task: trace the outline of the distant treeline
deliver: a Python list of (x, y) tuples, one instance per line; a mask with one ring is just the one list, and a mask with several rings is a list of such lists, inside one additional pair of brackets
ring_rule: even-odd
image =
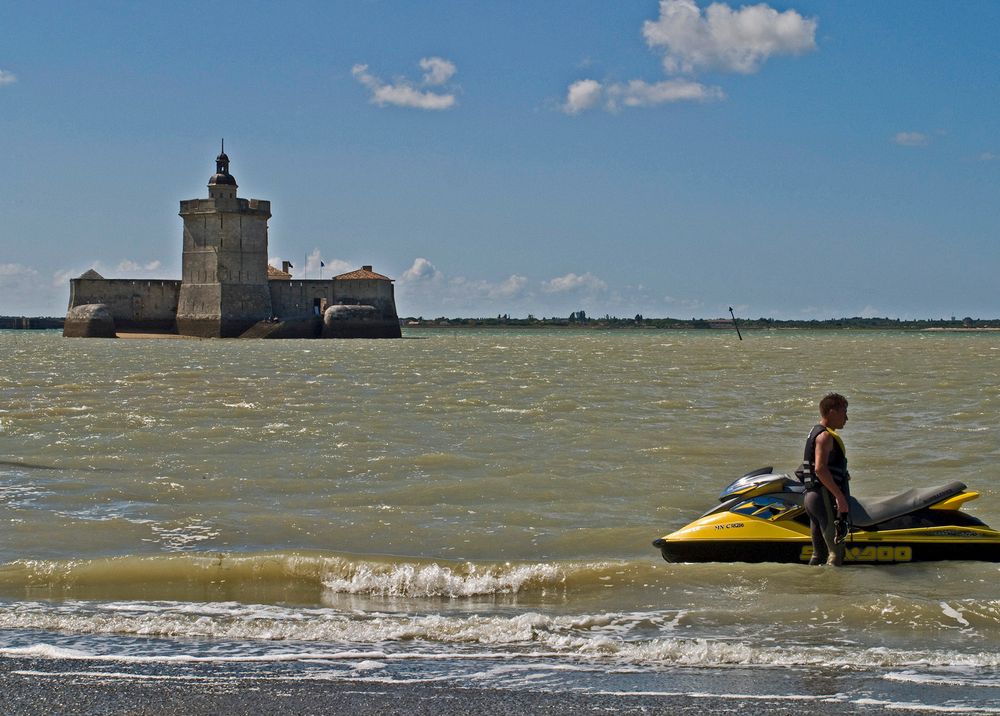
[(0, 316), (0, 329), (62, 329), (64, 326), (64, 317), (28, 317)]
[[(404, 325), (414, 327), (532, 327), (536, 328), (561, 327), (588, 329), (612, 328), (617, 329), (735, 329), (731, 318), (707, 319), (647, 318), (641, 315), (630, 317), (618, 317), (607, 315), (597, 318), (589, 317), (581, 310), (566, 317), (542, 317), (512, 318), (506, 315), (487, 318), (437, 318), (411, 317), (400, 319)], [(822, 320), (783, 320), (767, 318), (747, 319), (737, 318), (739, 329), (889, 329), (912, 330), (941, 329), (1000, 329), (1000, 319), (975, 319), (970, 317), (945, 319), (906, 319), (854, 317)]]
[[(707, 319), (647, 318), (639, 314), (631, 318), (606, 315), (596, 318), (587, 316), (583, 310), (566, 317), (538, 317), (514, 318), (504, 315), (483, 318), (409, 317), (400, 319), (402, 324), (411, 327), (529, 327), (533, 328), (560, 327), (587, 329), (715, 329), (734, 330), (733, 321), (729, 318)], [(912, 330), (941, 329), (987, 329), (1000, 330), (1000, 319), (959, 318), (943, 319), (907, 319), (854, 317), (822, 320), (783, 320), (767, 318), (748, 319), (738, 318), (739, 329), (889, 329)], [(28, 317), (0, 316), (0, 329), (63, 329), (64, 317)]]

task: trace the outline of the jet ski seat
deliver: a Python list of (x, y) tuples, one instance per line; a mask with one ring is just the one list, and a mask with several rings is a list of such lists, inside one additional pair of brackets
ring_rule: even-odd
[(928, 507), (960, 493), (966, 489), (966, 485), (958, 480), (940, 486), (927, 488), (913, 488), (890, 497), (859, 500), (851, 495), (850, 500), (850, 517), (853, 524), (860, 527), (869, 527), (899, 516)]

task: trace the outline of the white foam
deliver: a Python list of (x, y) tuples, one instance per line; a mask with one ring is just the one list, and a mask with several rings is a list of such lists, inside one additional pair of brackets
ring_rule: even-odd
[(214, 682), (240, 680), (244, 677), (227, 677), (187, 675), (171, 675), (141, 674), (125, 672), (83, 671), (66, 671), (56, 672), (32, 670), (14, 670), (9, 673), (18, 675), (38, 677), (60, 678), (71, 677), (85, 677), (103, 679), (116, 679), (140, 681), (209, 681)]
[(693, 692), (645, 691), (640, 690), (634, 691), (604, 691), (587, 692), (599, 695), (625, 696), (668, 697), (686, 697), (696, 699), (731, 699), (735, 701), (751, 700), (768, 701), (819, 701), (826, 702), (830, 701), (839, 702), (841, 698), (825, 696), (796, 694), (745, 694), (727, 693)]
[(890, 672), (882, 676), (885, 680), (902, 683), (908, 683), (930, 685), (942, 685), (968, 687), (1000, 688), (1000, 676), (994, 679), (978, 678), (971, 673), (966, 674), (956, 673), (943, 674), (939, 673), (919, 673), (911, 671), (903, 672)]
[(970, 623), (961, 615), (962, 614), (947, 603), (942, 601), (940, 605), (945, 616), (952, 618), (964, 627), (970, 627)]
[[(194, 636), (243, 644), (259, 644), (250, 651), (260, 652), (267, 643), (291, 642), (295, 645), (271, 653), (247, 655), (247, 647), (235, 646), (243, 654), (216, 653), (207, 657), (173, 653), (168, 656), (124, 655), (120, 658), (178, 661), (287, 661), (314, 658), (382, 661), (418, 652), (417, 658), (437, 658), (449, 645), (472, 646), (480, 650), (475, 658), (548, 658), (580, 664), (601, 663), (611, 667), (680, 665), (685, 666), (815, 666), (852, 669), (877, 668), (924, 670), (949, 667), (1000, 668), (1000, 653), (990, 650), (964, 652), (941, 649), (862, 648), (857, 645), (812, 645), (773, 641), (750, 641), (688, 637), (674, 633), (665, 613), (633, 612), (586, 614), (556, 616), (530, 612), (513, 615), (373, 613), (224, 603), (204, 604), (174, 603), (109, 603), (64, 602), (56, 610), (46, 604), (16, 603), (0, 612), (0, 629), (29, 629), (84, 634), (190, 638)], [(37, 658), (94, 658), (98, 656), (38, 644)], [(301, 646), (305, 643), (338, 645), (328, 650)], [(31, 655), (31, 652), (0, 650), (0, 654)], [(449, 653), (439, 658), (468, 658)], [(380, 644), (378, 652), (367, 645)], [(660, 625), (651, 633), (650, 624)]]
[(873, 706), (893, 710), (944, 713), (973, 714), (1000, 714), (1000, 708), (986, 707), (980, 707), (964, 704), (932, 705), (916, 702), (902, 702), (865, 698), (851, 700), (851, 703), (863, 706)]
[(561, 567), (546, 563), (530, 565), (505, 565), (501, 567), (483, 569), (471, 563), (464, 566), (463, 571), (456, 567), (443, 566), (436, 564), (419, 565), (406, 563), (386, 565), (371, 563), (358, 563), (352, 573), (345, 575), (329, 576), (323, 580), (324, 586), (332, 592), (405, 597), (464, 597), (484, 595), (516, 594), (528, 585), (557, 585), (565, 582), (566, 576)]
[[(373, 663), (376, 658), (386, 659), (391, 657), (383, 652), (362, 653), (350, 651), (312, 652), (282, 652), (254, 655), (224, 655), (198, 656), (187, 654), (134, 655), (126, 654), (104, 654), (52, 647), (42, 644), (26, 647), (0, 648), (0, 656), (11, 657), (74, 661), (116, 662), (123, 663), (144, 664), (223, 663), (275, 663), (324, 660), (333, 661), (361, 659), (363, 663)], [(448, 657), (455, 658), (455, 654)]]
[(386, 664), (383, 662), (368, 659), (370, 660), (364, 660), (354, 665), (353, 668), (356, 671), (361, 671), (380, 670), (386, 668)]
[(201, 522), (194, 518), (190, 518), (185, 525), (171, 527), (155, 524), (151, 524), (151, 529), (156, 536), (156, 540), (143, 540), (161, 542), (168, 551), (178, 551), (195, 548), (200, 542), (215, 539), (221, 533), (219, 529), (211, 525)]
[(27, 658), (50, 659), (63, 659), (70, 660), (91, 658), (91, 654), (79, 650), (63, 648), (45, 644), (39, 644), (25, 647), (16, 647), (0, 649), (0, 654), (6, 656)]

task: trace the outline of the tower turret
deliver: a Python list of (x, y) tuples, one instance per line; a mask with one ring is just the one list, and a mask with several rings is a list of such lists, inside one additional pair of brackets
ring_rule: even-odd
[(216, 157), (216, 173), (209, 180), (208, 185), (210, 198), (236, 198), (236, 190), (238, 187), (235, 177), (230, 174), (229, 169), (230, 161), (224, 150), (224, 140), (223, 140), (221, 153)]
[(215, 173), (208, 181), (208, 195), (215, 199), (214, 190), (225, 188), (224, 191), (230, 192), (226, 196), (232, 199), (236, 198), (236, 190), (239, 186), (236, 182), (236, 177), (229, 173), (229, 157), (226, 153), (226, 140), (222, 139), (222, 153), (215, 158)]
[(269, 201), (237, 198), (237, 182), (229, 172), (229, 159), (223, 150), (216, 159), (216, 173), (208, 182), (209, 198), (180, 201), (180, 214), (184, 222), (182, 265), (182, 281), (178, 302), (177, 323), (179, 334), (207, 337), (236, 337), (255, 323), (272, 315), (270, 292), (267, 281), (267, 222), (271, 215)]

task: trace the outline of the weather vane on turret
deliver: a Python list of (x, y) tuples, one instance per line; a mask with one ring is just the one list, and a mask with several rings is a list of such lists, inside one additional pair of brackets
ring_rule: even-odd
[(209, 179), (209, 186), (228, 185), (236, 186), (236, 181), (229, 171), (229, 167), (230, 161), (224, 150), (224, 137), (221, 143), (221, 152), (216, 159), (216, 173)]

